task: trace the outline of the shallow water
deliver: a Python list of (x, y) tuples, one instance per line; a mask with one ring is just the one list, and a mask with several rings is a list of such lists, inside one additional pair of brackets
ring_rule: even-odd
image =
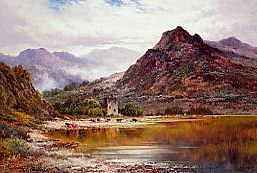
[(139, 128), (96, 128), (81, 130), (60, 130), (50, 131), (47, 135), (52, 138), (57, 139), (63, 142), (76, 142), (80, 143), (79, 150), (90, 154), (94, 157), (104, 158), (109, 162), (122, 165), (145, 165), (162, 168), (163, 172), (189, 172), (257, 172), (257, 117), (222, 117), (220, 118), (210, 118), (202, 121), (192, 122), (181, 122), (159, 123)]

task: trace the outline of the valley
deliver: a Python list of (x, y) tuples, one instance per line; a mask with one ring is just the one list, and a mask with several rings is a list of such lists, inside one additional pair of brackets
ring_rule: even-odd
[[(44, 49), (27, 49), (14, 59), (23, 58), (21, 65), (0, 63), (0, 127), (1, 131), (0, 142), (0, 168), (5, 172), (115, 172), (201, 172), (256, 172), (257, 138), (257, 99), (257, 72), (256, 59), (253, 55), (255, 48), (234, 38), (227, 39), (217, 43), (204, 41), (198, 34), (192, 35), (182, 27), (178, 26), (174, 29), (163, 33), (159, 42), (142, 56), (124, 72), (117, 73), (91, 81), (85, 80), (73, 81), (59, 88), (52, 87), (48, 91), (39, 92), (34, 84), (35, 80), (26, 65), (33, 62), (48, 69), (58, 72), (59, 67), (55, 66), (57, 60), (60, 67), (65, 68), (72, 63), (77, 63), (72, 69), (83, 68), (80, 60), (76, 61), (71, 54), (60, 52), (51, 53)], [(57, 76), (56, 80), (66, 78), (64, 73), (64, 77)], [(45, 76), (38, 70), (39, 77)], [(50, 64), (44, 61), (50, 57)], [(43, 83), (50, 84), (51, 80), (47, 80)], [(245, 51), (238, 51), (243, 47)]]

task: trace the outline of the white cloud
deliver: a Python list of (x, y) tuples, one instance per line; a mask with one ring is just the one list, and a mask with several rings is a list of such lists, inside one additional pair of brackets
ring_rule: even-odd
[(142, 0), (138, 3), (134, 3), (129, 0), (124, 0), (123, 5), (117, 6), (113, 6), (107, 3), (103, 0), (89, 0), (76, 4), (68, 5), (59, 10), (54, 10), (50, 8), (47, 0), (0, 0), (0, 36), (1, 40), (0, 45), (0, 52), (12, 54), (29, 47), (44, 47), (53, 50), (64, 50), (72, 52), (76, 54), (83, 54), (94, 48), (117, 46), (121, 46), (131, 48), (142, 51), (153, 46), (159, 39), (162, 32), (172, 29), (178, 25), (183, 26), (192, 33), (198, 33), (206, 39), (210, 39), (215, 40), (230, 36), (236, 36), (257, 46), (257, 25), (256, 21), (257, 11), (257, 0), (250, 0), (246, 2), (243, 0), (180, 0)]

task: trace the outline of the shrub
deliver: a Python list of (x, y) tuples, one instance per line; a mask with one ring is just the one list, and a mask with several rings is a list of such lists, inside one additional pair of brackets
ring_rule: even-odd
[(0, 124), (0, 138), (9, 138), (16, 137), (26, 140), (30, 137), (28, 135), (24, 130), (17, 128), (15, 128), (9, 125), (5, 124)]
[(87, 80), (83, 81), (80, 85), (81, 86), (84, 87), (82, 86), (87, 86), (90, 82)]
[(49, 90), (51, 91), (43, 91), (42, 93), (44, 98), (52, 97), (62, 92), (62, 90), (57, 88), (53, 89)]
[(104, 116), (105, 114), (104, 110), (101, 108), (90, 108), (88, 111), (88, 115), (99, 116)]
[(18, 138), (7, 138), (9, 139), (2, 140), (0, 146), (1, 144), (1, 148), (5, 150), (8, 154), (19, 154), (23, 156), (27, 156), (29, 153), (30, 155), (31, 149), (29, 145), (25, 140)]
[(11, 122), (19, 120), (18, 119), (18, 117), (12, 114), (6, 113), (0, 113), (0, 119), (6, 121), (7, 122)]
[(84, 101), (70, 99), (65, 102), (64, 104), (58, 103), (53, 106), (61, 113), (73, 115), (73, 114), (78, 115), (89, 115), (98, 116), (102, 116), (106, 114), (104, 108), (103, 110), (100, 103), (98, 100), (91, 98), (92, 99), (88, 99), (82, 100)]
[(32, 75), (21, 66), (23, 65), (18, 65), (14, 67), (13, 66), (12, 70), (17, 78), (21, 78), (26, 79), (30, 81), (32, 81)]
[(165, 114), (169, 115), (176, 114), (183, 114), (183, 109), (181, 107), (175, 106), (173, 107), (169, 107), (165, 109)]
[(16, 111), (13, 113), (21, 120), (28, 120), (33, 118), (29, 115), (25, 113)]
[(139, 116), (143, 114), (143, 112), (142, 108), (136, 105), (130, 104), (126, 104), (124, 108), (120, 110), (120, 113), (126, 116)]
[(101, 106), (99, 101), (95, 99), (91, 99), (93, 98), (89, 99), (85, 99), (80, 105), (80, 107), (81, 107), (96, 108)]
[(15, 97), (11, 91), (7, 89), (2, 85), (0, 83), (0, 107), (1, 105), (5, 107), (6, 107), (15, 105), (17, 101), (16, 101)]
[(214, 113), (208, 108), (199, 106), (200, 107), (195, 107), (194, 109), (194, 107), (189, 109), (189, 111), (187, 113), (191, 115), (209, 115)]
[(75, 82), (73, 82), (65, 86), (63, 90), (66, 91), (71, 91), (75, 89), (79, 88), (80, 84)]

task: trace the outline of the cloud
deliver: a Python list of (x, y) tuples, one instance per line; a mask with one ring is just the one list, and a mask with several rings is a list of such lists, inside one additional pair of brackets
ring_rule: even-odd
[(199, 33), (205, 39), (217, 40), (230, 36), (236, 36), (243, 40), (252, 44), (257, 45), (257, 25), (256, 21), (257, 11), (257, 1), (253, 0), (246, 1), (244, 0), (199, 0), (195, 1), (189, 0), (107, 0), (25, 0), (1, 0), (0, 3), (0, 52), (13, 54), (23, 49), (27, 48), (44, 47), (51, 50), (62, 50), (69, 51), (78, 55), (84, 54), (90, 50), (96, 48), (103, 48), (115, 46), (121, 46), (138, 50), (142, 52), (151, 47), (159, 40), (162, 32), (172, 29), (178, 25), (183, 26), (192, 33)]

